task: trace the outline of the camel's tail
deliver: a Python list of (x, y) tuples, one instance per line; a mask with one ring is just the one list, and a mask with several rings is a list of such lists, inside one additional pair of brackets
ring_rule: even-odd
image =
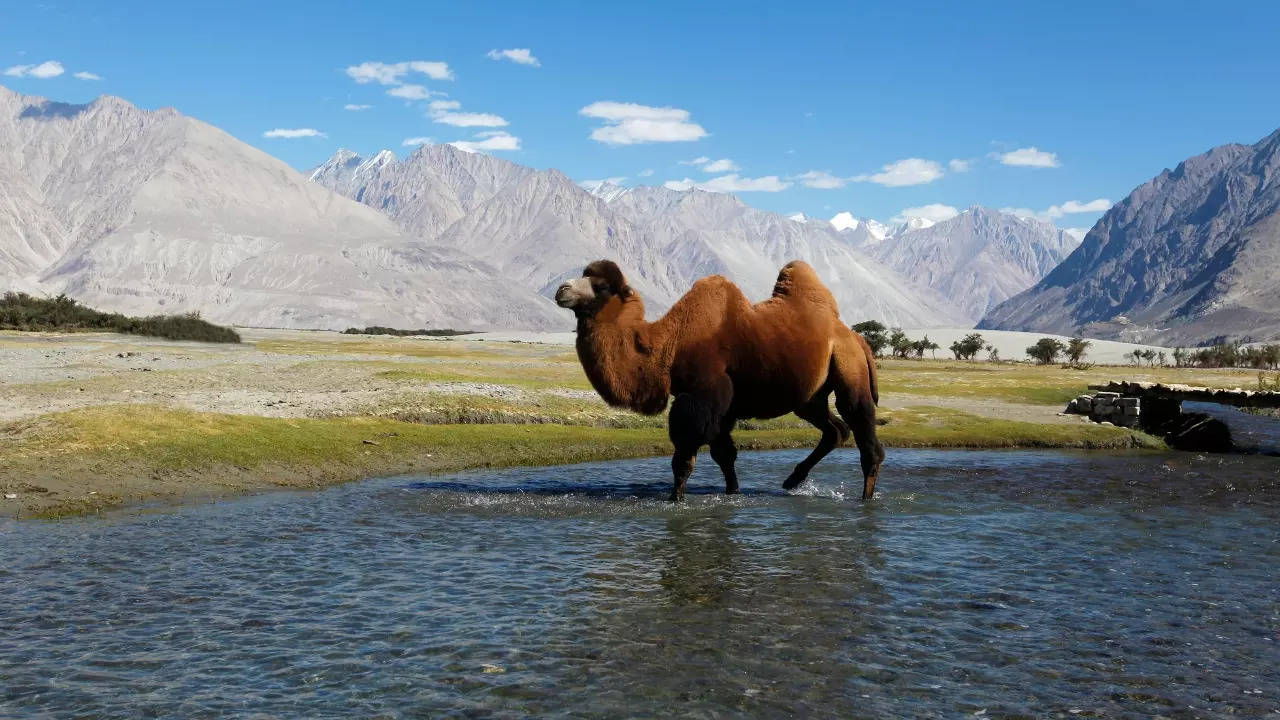
[(863, 336), (855, 331), (853, 334), (862, 348), (867, 366), (871, 397), (877, 406), (879, 402), (878, 387), (877, 369), (872, 349), (869, 344)]

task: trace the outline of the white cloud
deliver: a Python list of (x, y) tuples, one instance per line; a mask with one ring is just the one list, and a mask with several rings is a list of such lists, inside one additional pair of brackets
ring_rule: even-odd
[(373, 106), (364, 104), (344, 104), (344, 109), (348, 111), (361, 111), (369, 109)]
[(944, 175), (941, 165), (937, 162), (918, 158), (907, 158), (882, 166), (882, 172), (871, 174), (865, 174), (854, 177), (853, 180), (859, 182), (872, 182), (882, 185), (892, 187), (908, 186), (931, 183)]
[(780, 179), (776, 176), (766, 176), (758, 178), (746, 178), (740, 177), (736, 174), (730, 174), (704, 181), (697, 181), (687, 178), (678, 181), (674, 180), (665, 182), (663, 186), (669, 189), (683, 191), (695, 188), (707, 191), (724, 193), (739, 192), (778, 192), (789, 188), (792, 183)]
[(815, 170), (811, 170), (795, 177), (791, 179), (799, 180), (806, 187), (818, 189), (835, 189), (842, 188), (850, 182), (851, 178), (839, 177), (832, 174), (826, 171)]
[(646, 168), (637, 174), (641, 177), (649, 177), (653, 175), (655, 171), (651, 168)]
[(1085, 236), (1088, 232), (1090, 228), (1064, 228), (1063, 231), (1064, 232), (1078, 241), (1082, 241)]
[(1112, 204), (1109, 199), (1099, 198), (1085, 203), (1073, 200), (1068, 201), (1060, 205), (1051, 206), (1047, 211), (1051, 216), (1060, 217), (1066, 214), (1091, 213), (1104, 212), (1110, 208)]
[(630, 103), (600, 101), (581, 108), (579, 114), (605, 121), (605, 126), (592, 130), (590, 137), (596, 141), (608, 144), (626, 145), (653, 142), (681, 142), (697, 140), (709, 134), (701, 126), (690, 121), (690, 113), (686, 110), (669, 107), (654, 107)]
[(410, 73), (419, 73), (436, 80), (452, 80), (454, 77), (446, 62), (420, 61), (407, 61), (395, 63), (386, 63), (370, 61), (347, 67), (345, 73), (358, 83), (377, 82), (384, 85), (397, 85), (403, 82), (402, 78)]
[(710, 162), (710, 158), (706, 156), (701, 156), (692, 160), (686, 161), (678, 161), (678, 164), (685, 165), (700, 166)]
[(98, 81), (102, 80), (102, 77), (94, 73), (86, 71), (80, 71), (73, 74), (74, 77), (81, 80), (92, 81)]
[(387, 90), (388, 95), (409, 100), (427, 100), (433, 93), (423, 86), (414, 84), (404, 84)]
[(740, 169), (733, 161), (727, 158), (723, 158), (709, 162), (703, 165), (701, 169), (705, 172), (711, 173), (730, 172), (736, 171)]
[(431, 114), (435, 122), (460, 127), (500, 127), (507, 126), (508, 122), (499, 115), (484, 113), (460, 113), (444, 112)]
[(1045, 152), (1033, 146), (1018, 149), (997, 155), (1003, 165), (1051, 168), (1058, 167), (1057, 153)]
[(488, 52), (487, 57), (494, 60), (501, 60), (505, 59), (520, 64), (536, 67), (540, 67), (540, 62), (537, 57), (533, 56), (530, 49), (524, 48), (516, 48), (512, 49), (499, 50), (495, 49)]
[(432, 138), (420, 136), (416, 137), (407, 138), (402, 142), (402, 146), (418, 146), (426, 144), (430, 144), (433, 142)]
[(963, 159), (951, 159), (948, 164), (948, 166), (951, 172), (960, 173), (966, 172), (971, 169), (972, 161)]
[(38, 64), (11, 66), (4, 71), (4, 75), (14, 77), (31, 77), (39, 79), (47, 79), (61, 75), (66, 71), (60, 62), (51, 60)]
[(1044, 211), (1037, 211), (1029, 208), (1017, 207), (1009, 207), (1001, 208), (1001, 211), (1022, 217), (1033, 218), (1048, 221), (1059, 219), (1069, 214), (1098, 213), (1104, 212), (1111, 208), (1112, 203), (1109, 199), (1099, 198), (1088, 202), (1070, 200), (1058, 205), (1052, 205)]
[(278, 128), (264, 132), (262, 137), (269, 138), (283, 138), (287, 139), (317, 137), (327, 137), (325, 133), (312, 128), (302, 128), (292, 129)]
[(430, 102), (429, 105), (430, 110), (435, 111), (440, 111), (455, 110), (461, 108), (461, 103), (453, 100), (436, 100)]
[(520, 139), (502, 131), (479, 132), (475, 137), (480, 140), (464, 141), (456, 141), (448, 144), (466, 152), (473, 152), (513, 150), (520, 150)]
[(922, 206), (905, 208), (890, 221), (900, 223), (915, 219), (924, 219), (936, 223), (956, 217), (960, 212), (956, 207), (938, 203), (934, 203)]

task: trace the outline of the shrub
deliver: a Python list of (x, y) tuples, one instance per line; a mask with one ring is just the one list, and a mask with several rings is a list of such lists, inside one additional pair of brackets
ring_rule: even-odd
[(159, 315), (142, 318), (131, 317), (116, 313), (104, 313), (79, 304), (73, 299), (63, 295), (52, 298), (38, 298), (22, 293), (7, 292), (0, 301), (0, 329), (49, 332), (56, 331), (98, 330), (157, 337), (176, 340), (193, 340), (211, 342), (238, 343), (241, 339), (234, 330), (204, 321), (196, 312), (179, 315)]
[(952, 343), (950, 349), (958, 360), (972, 360), (977, 356), (978, 352), (984, 349), (984, 340), (981, 334), (977, 333), (972, 333), (967, 335), (963, 338)]
[(1026, 348), (1026, 354), (1040, 364), (1052, 364), (1056, 362), (1059, 355), (1063, 354), (1067, 348), (1061, 341), (1053, 338), (1041, 338), (1036, 344)]
[(1065, 349), (1066, 356), (1070, 364), (1075, 365), (1079, 365), (1082, 361), (1092, 343), (1079, 337), (1073, 337), (1068, 342)]
[(889, 344), (889, 337), (887, 328), (881, 322), (870, 320), (853, 325), (852, 329), (862, 335), (871, 348), (874, 355), (878, 357)]
[(369, 326), (362, 329), (353, 327), (343, 331), (344, 334), (388, 335), (397, 336), (454, 336), (472, 334), (478, 331), (446, 329), (429, 329), (407, 330), (381, 326)]

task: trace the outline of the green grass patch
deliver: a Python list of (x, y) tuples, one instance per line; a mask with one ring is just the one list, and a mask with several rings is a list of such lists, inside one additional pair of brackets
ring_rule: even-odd
[[(149, 499), (250, 491), (274, 487), (317, 487), (364, 477), (412, 472), (437, 473), (484, 467), (557, 464), (669, 454), (670, 446), (663, 424), (629, 428), (550, 424), (423, 424), (385, 417), (350, 417), (299, 419), (202, 413), (144, 405), (117, 405), (74, 410), (0, 427), (0, 486), (45, 485), (55, 490), (35, 513), (46, 517), (78, 514)], [(1130, 430), (1089, 425), (1052, 425), (994, 420), (948, 409), (917, 407), (885, 412), (879, 435), (887, 447), (992, 448), (1031, 447), (1109, 448), (1162, 447), (1161, 441)], [(816, 444), (818, 432), (789, 417), (734, 433), (741, 449), (809, 448)]]

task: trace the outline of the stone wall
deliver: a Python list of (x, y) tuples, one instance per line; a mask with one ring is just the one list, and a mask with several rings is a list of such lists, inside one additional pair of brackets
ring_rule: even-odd
[(1071, 401), (1066, 408), (1067, 413), (1086, 415), (1095, 422), (1125, 427), (1137, 427), (1140, 422), (1142, 408), (1141, 399), (1137, 397), (1124, 397), (1115, 392), (1099, 392), (1093, 395), (1081, 395)]

